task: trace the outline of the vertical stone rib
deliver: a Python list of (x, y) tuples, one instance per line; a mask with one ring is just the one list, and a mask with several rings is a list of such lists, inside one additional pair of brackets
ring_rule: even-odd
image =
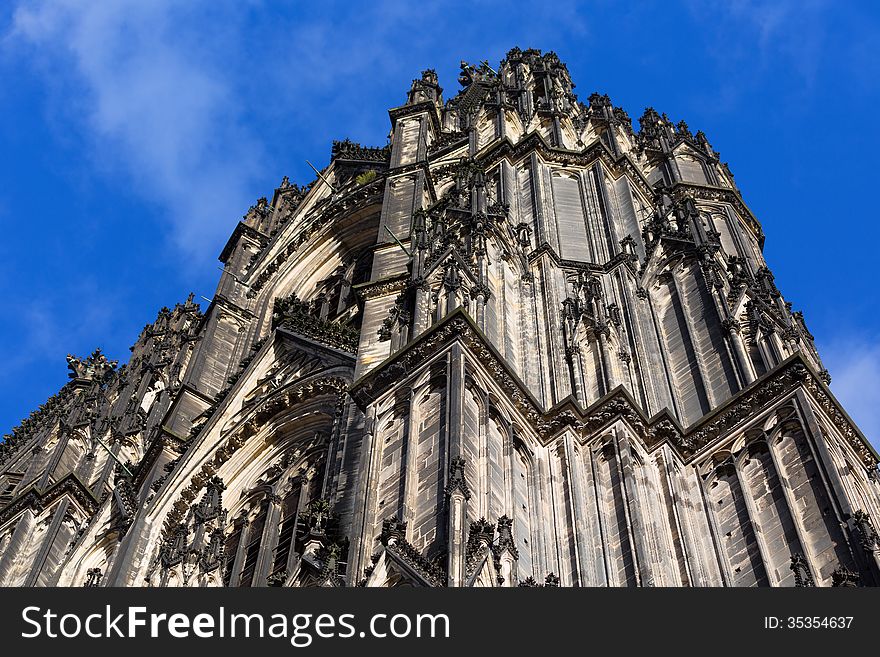
[(577, 460), (574, 454), (573, 438), (571, 432), (566, 432), (562, 437), (562, 452), (561, 467), (565, 475), (566, 493), (570, 523), (573, 562), (572, 567), (572, 585), (584, 586), (585, 582), (586, 557), (582, 545), (585, 533), (581, 515), (583, 507), (582, 497), (577, 479)]
[(366, 413), (360, 464), (358, 471), (358, 481), (357, 488), (360, 492), (362, 504), (355, 507), (352, 523), (354, 534), (351, 552), (355, 557), (351, 566), (355, 577), (359, 577), (369, 559), (373, 543), (376, 537), (376, 486), (371, 483), (378, 477), (381, 446), (377, 447), (378, 440), (377, 432), (376, 404), (370, 404)]
[(684, 505), (684, 500), (677, 487), (668, 463), (669, 456), (668, 447), (665, 447), (657, 458), (657, 463), (661, 480), (660, 485), (664, 499), (663, 503), (669, 520), (669, 528), (673, 535), (672, 540), (680, 546), (679, 573), (681, 586), (692, 586), (696, 584), (693, 572), (697, 558), (689, 549), (682, 513), (684, 509), (678, 508)]
[(448, 503), (449, 507), (448, 542), (448, 569), (448, 585), (455, 587), (462, 585), (464, 578), (464, 547), (465, 519), (465, 508), (466, 501), (464, 495), (459, 491), (450, 494)]
[(797, 419), (791, 418), (785, 420), (771, 431), (770, 450), (776, 470), (780, 473), (789, 508), (795, 520), (795, 526), (807, 560), (816, 576), (817, 585), (830, 584), (832, 571), (841, 565), (852, 570), (856, 567), (832, 498), (827, 489), (819, 464), (806, 440), (802, 422), (797, 414)]
[(637, 586), (655, 586), (654, 577), (650, 567), (649, 551), (645, 545), (647, 528), (644, 519), (637, 488), (638, 484), (635, 477), (633, 459), (626, 436), (621, 436), (621, 431), (615, 427), (614, 445), (616, 452), (616, 459), (623, 502), (622, 503), (626, 518), (628, 546), (634, 565), (635, 581)]
[[(738, 471), (745, 482), (744, 488), (750, 511), (762, 548), (764, 559), (773, 586), (793, 586), (794, 576), (790, 566), (792, 555), (803, 554), (804, 549), (796, 530), (775, 465), (768, 444), (760, 439), (746, 446), (736, 460)], [(778, 489), (783, 499), (774, 494)]]
[(241, 527), (240, 536), (230, 574), (229, 581), (230, 586), (238, 586), (244, 563), (245, 552), (249, 541), (250, 525), (249, 521), (246, 516), (241, 519)]
[[(756, 508), (753, 492), (749, 483), (744, 477), (742, 459), (746, 452), (744, 451), (732, 459), (735, 473), (741, 489), (751, 530), (755, 538), (758, 550), (765, 569), (770, 577), (770, 567), (773, 563), (768, 546), (766, 545), (761, 525), (758, 520), (759, 514)], [(778, 585), (782, 574), (776, 571), (776, 582)]]
[(588, 451), (592, 476), (594, 499), (595, 499), (597, 523), (601, 540), (598, 547), (602, 557), (603, 575), (603, 586), (612, 586), (614, 583), (614, 579), (611, 569), (610, 556), (608, 553), (609, 542), (607, 528), (607, 524), (604, 519), (602, 482), (597, 469), (595, 455), (595, 451), (591, 449)]
[(707, 502), (711, 502), (710, 507), (710, 514), (715, 518), (725, 563), (730, 577), (730, 584), (734, 586), (758, 586), (767, 584), (767, 577), (764, 565), (745, 505), (741, 486), (734, 464), (729, 460), (715, 467), (710, 479), (711, 483), (707, 491)]
[(267, 586), (267, 579), (272, 561), (272, 557), (278, 541), (280, 520), (281, 498), (275, 494), (269, 494), (267, 515), (260, 544), (260, 551), (257, 562), (255, 565), (252, 586), (263, 587)]
[(577, 464), (578, 478), (580, 482), (582, 499), (581, 516), (584, 527), (584, 532), (581, 545), (584, 555), (584, 562), (587, 566), (584, 585), (589, 586), (608, 586), (608, 577), (605, 556), (603, 533), (598, 504), (595, 471), (591, 449), (585, 445), (580, 451), (580, 458)]
[(402, 480), (402, 488), (400, 498), (400, 519), (407, 521), (407, 527), (412, 530), (415, 514), (415, 502), (417, 482), (416, 463), (419, 437), (418, 424), (420, 417), (419, 409), (415, 406), (416, 388), (412, 387), (409, 394), (409, 410), (405, 432)]

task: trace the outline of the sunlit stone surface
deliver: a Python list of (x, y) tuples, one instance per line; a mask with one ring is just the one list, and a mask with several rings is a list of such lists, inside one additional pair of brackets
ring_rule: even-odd
[(878, 584), (878, 457), (826, 388), (827, 378), (802, 317), (782, 297), (762, 256), (763, 233), (705, 135), (648, 108), (635, 129), (628, 115), (599, 93), (578, 101), (566, 68), (554, 54), (513, 49), (499, 67), (461, 65), (460, 90), (445, 102), (433, 70), (414, 81), (403, 105), (391, 110), (392, 139), (381, 149), (337, 141), (321, 177), (304, 189), (287, 181), (250, 208), (219, 257), (226, 269), (207, 309), (189, 300), (161, 313), (137, 338), (129, 363), (120, 367), (99, 353), (68, 359), (71, 381), (11, 434), (0, 450), (0, 583), (5, 585), (240, 586), (817, 586)]

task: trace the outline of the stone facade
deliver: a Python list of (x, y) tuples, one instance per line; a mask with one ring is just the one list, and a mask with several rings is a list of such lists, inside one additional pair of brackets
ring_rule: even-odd
[(433, 70), (413, 82), (404, 105), (391, 110), (392, 137), (385, 148), (336, 141), (329, 166), (305, 189), (287, 181), (248, 210), (219, 257), (225, 267), (214, 298), (203, 312), (190, 298), (146, 326), (123, 367), (96, 352), (87, 358), (68, 357), (71, 380), (0, 445), (0, 585), (143, 586), (871, 586), (880, 583), (878, 456), (834, 398), (804, 319), (782, 297), (762, 256), (763, 233), (705, 135), (648, 108), (635, 131), (628, 115), (601, 94), (579, 102), (566, 68), (553, 53), (513, 49), (499, 67), (462, 65), (459, 93), (446, 102)]

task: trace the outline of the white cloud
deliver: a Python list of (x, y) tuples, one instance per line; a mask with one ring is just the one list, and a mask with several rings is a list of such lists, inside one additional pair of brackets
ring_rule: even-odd
[[(436, 53), (451, 34), (480, 51), (479, 57), (493, 57), (479, 23), (464, 22), (443, 7), (390, 0), (375, 0), (366, 11), (352, 10), (343, 3), (295, 4), (280, 11), (258, 0), (195, 0), (183, 3), (170, 0), (120, 0), (89, 2), (78, 0), (16, 0), (10, 29), (3, 39), (0, 54), (39, 72), (50, 94), (51, 123), (80, 137), (90, 146), (91, 162), (134, 190), (166, 214), (174, 241), (199, 265), (214, 256), (235, 223), (257, 196), (269, 192), (266, 182), (294, 172), (277, 170), (272, 158), (286, 158), (274, 140), (290, 136), (290, 127), (306, 123), (322, 143), (347, 136), (386, 134), (384, 111), (365, 113), (357, 95), (372, 96), (378, 88), (390, 93), (392, 84), (404, 83), (394, 90), (393, 104), (402, 101), (410, 80), (425, 66), (443, 66)], [(526, 34), (505, 36), (510, 43), (494, 44), (497, 58), (524, 36), (527, 46), (566, 33), (582, 33), (586, 28), (575, 3), (559, 1), (551, 8), (554, 16), (565, 15), (564, 28), (546, 20), (548, 9), (536, 4), (520, 8), (528, 18), (518, 23)], [(504, 4), (492, 0), (480, 4), (486, 17)], [(296, 153), (295, 163), (303, 164), (307, 153)], [(447, 57), (454, 66), (462, 51)], [(452, 78), (449, 92), (458, 91)]]
[(831, 389), (855, 422), (876, 448), (880, 449), (880, 337), (851, 336), (847, 338), (837, 338), (824, 347), (820, 348), (822, 358), (832, 377)]
[(217, 243), (229, 230), (232, 218), (242, 213), (247, 203), (247, 186), (254, 173), (253, 163), (259, 147), (240, 121), (241, 106), (222, 68), (222, 43), (201, 38), (192, 15), (192, 5), (160, 0), (80, 3), (74, 0), (40, 1), (17, 7), (5, 45), (8, 52), (25, 54), (43, 73), (48, 83), (56, 85), (51, 112), (86, 123), (88, 137), (99, 165), (109, 170), (122, 170), (137, 192), (167, 211), (175, 241), (193, 256), (213, 255), (213, 249), (205, 249), (205, 241)]
[(827, 0), (726, 0), (722, 2), (709, 2), (688, 0), (687, 5), (701, 26), (706, 40), (707, 52), (712, 54), (725, 76), (721, 93), (727, 102), (725, 108), (732, 108), (734, 100), (758, 79), (765, 80), (772, 74), (777, 83), (780, 75), (789, 83), (796, 85), (803, 92), (815, 92), (818, 71), (822, 64), (831, 39), (831, 20), (836, 6)]
[(338, 105), (345, 102), (352, 115), (344, 129), (362, 128), (361, 121), (382, 120), (382, 113), (366, 117), (352, 105), (351, 78), (358, 78), (358, 88), (368, 84), (370, 69), (418, 68), (395, 53), (394, 38), (407, 24), (416, 22), (424, 12), (398, 2), (377, 1), (355, 24), (338, 25), (331, 7), (304, 7), (276, 17), (258, 2), (175, 2), (171, 0), (92, 2), (73, 0), (19, 1), (10, 30), (4, 37), (4, 53), (37, 72), (52, 92), (49, 106), (53, 123), (84, 137), (91, 148), (92, 164), (133, 186), (139, 194), (166, 214), (174, 241), (197, 263), (213, 257), (237, 220), (258, 195), (266, 193), (266, 177), (281, 179), (270, 158), (278, 152), (272, 132), (301, 116), (313, 129), (328, 131)]

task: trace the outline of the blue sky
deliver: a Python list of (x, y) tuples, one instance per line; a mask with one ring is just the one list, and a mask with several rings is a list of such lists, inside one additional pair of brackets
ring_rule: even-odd
[(436, 68), (448, 98), (456, 93), (459, 60), (498, 62), (513, 45), (556, 51), (567, 64), (583, 101), (593, 90), (607, 93), (636, 120), (648, 104), (703, 131), (731, 167), (746, 201), (762, 222), (767, 236), (765, 253), (781, 290), (805, 316), (833, 378), (832, 388), (876, 445), (880, 446), (880, 325), (873, 258), (880, 233), (878, 211), (869, 199), (880, 142), (876, 111), (880, 104), (880, 10), (870, 4), (813, 1), (643, 2), (389, 2), (129, 1), (15, 0), (0, 9), (0, 313), (0, 434), (7, 430), (67, 381), (65, 354), (88, 354), (97, 346), (124, 362), (134, 338), (160, 307), (183, 300), (189, 292), (211, 297), (219, 272), (216, 257), (239, 218), (259, 196), (269, 195), (284, 174), (301, 184), (312, 180), (305, 159), (321, 166), (329, 159), (331, 140), (345, 138), (383, 146), (390, 128), (386, 110), (403, 102), (410, 82), (423, 68)]

